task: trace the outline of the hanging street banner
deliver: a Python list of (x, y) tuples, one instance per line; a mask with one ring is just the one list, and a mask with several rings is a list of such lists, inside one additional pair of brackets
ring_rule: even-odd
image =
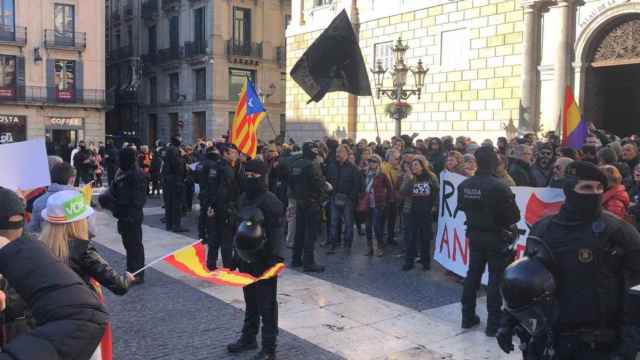
[[(434, 259), (447, 269), (461, 276), (466, 277), (470, 258), (469, 241), (466, 236), (465, 214), (457, 207), (458, 195), (458, 185), (467, 178), (451, 172), (443, 171), (440, 178), (440, 194), (437, 235), (435, 241)], [(516, 201), (521, 214), (521, 219), (517, 225), (521, 233), (516, 246), (517, 258), (522, 257), (526, 246), (527, 237), (533, 224), (545, 217), (557, 213), (564, 202), (565, 198), (562, 190), (550, 188), (512, 187), (512, 191), (516, 196)], [(483, 283), (487, 284), (487, 275), (486, 270), (483, 279)]]

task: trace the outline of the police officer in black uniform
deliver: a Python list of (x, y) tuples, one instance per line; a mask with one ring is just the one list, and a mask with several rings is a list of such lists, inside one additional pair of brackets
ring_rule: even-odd
[[(214, 247), (210, 245), (215, 243), (215, 219), (213, 215), (215, 212), (215, 203), (220, 186), (222, 175), (220, 172), (220, 159), (218, 151), (213, 145), (206, 149), (206, 154), (196, 168), (197, 178), (200, 188), (199, 198), (200, 202), (200, 210), (198, 226), (199, 239), (213, 249)], [(209, 270), (213, 271), (218, 267), (216, 265), (218, 254), (217, 252), (209, 251), (207, 255), (207, 265)]]
[(214, 228), (210, 232), (208, 244), (208, 264), (212, 269), (217, 262), (219, 250), (220, 251), (224, 268), (231, 268), (233, 265), (233, 236), (237, 227), (237, 202), (240, 195), (240, 185), (244, 171), (243, 166), (238, 160), (238, 151), (235, 145), (227, 143), (219, 144), (219, 149), (222, 158), (217, 164), (218, 187), (214, 202), (214, 206), (208, 212), (209, 222), (213, 222)]
[(315, 159), (319, 156), (317, 147), (314, 143), (308, 142), (303, 145), (303, 157), (291, 163), (288, 177), (289, 185), (292, 190), (292, 195), (296, 202), (296, 230), (293, 253), (292, 267), (299, 267), (304, 265), (303, 270), (307, 272), (324, 272), (324, 266), (316, 264), (314, 257), (314, 247), (319, 228), (322, 203), (326, 200), (325, 181), (320, 163)]
[(470, 262), (462, 297), (462, 328), (467, 329), (478, 325), (480, 320), (476, 313), (476, 297), (486, 265), (489, 267), (489, 282), (487, 292), (487, 298), (488, 320), (485, 332), (487, 336), (495, 336), (500, 321), (502, 302), (499, 291), (499, 284), (505, 268), (513, 259), (514, 253), (512, 247), (517, 235), (517, 230), (514, 225), (520, 220), (520, 213), (515, 200), (515, 196), (509, 187), (505, 185), (495, 177), (498, 161), (498, 157), (492, 147), (484, 146), (476, 151), (475, 155), (478, 167), (476, 175), (462, 182), (458, 188), (458, 206), (466, 215), (467, 234), (470, 250)]
[[(240, 208), (238, 215), (241, 222), (235, 237), (235, 246), (238, 257), (237, 267), (241, 272), (248, 273), (259, 278), (264, 272), (283, 261), (282, 251), (284, 242), (284, 206), (277, 196), (267, 190), (266, 178), (268, 171), (267, 164), (259, 160), (249, 160), (245, 166), (244, 187), (245, 192), (240, 197), (238, 203)], [(259, 281), (243, 288), (246, 305), (245, 319), (241, 338), (235, 343), (228, 345), (229, 352), (237, 353), (257, 348), (256, 337), (262, 321), (262, 350), (252, 359), (257, 360), (275, 360), (276, 344), (278, 330), (277, 276), (268, 279)]]
[[(640, 236), (634, 227), (602, 209), (601, 204), (603, 191), (607, 186), (607, 178), (594, 164), (578, 161), (569, 165), (566, 170), (567, 180), (563, 188), (566, 198), (559, 214), (540, 220), (531, 230), (527, 243), (526, 256), (539, 260), (554, 276), (557, 288), (555, 298), (558, 305), (557, 319), (553, 323), (550, 338), (535, 339), (539, 345), (533, 355), (524, 359), (581, 360), (636, 360), (640, 344), (640, 300), (629, 289), (640, 284)], [(499, 345), (506, 351), (512, 350), (511, 339), (514, 327), (507, 314), (498, 334)]]
[(162, 171), (164, 182), (165, 206), (166, 229), (178, 233), (188, 232), (189, 231), (181, 227), (181, 220), (185, 195), (185, 183), (186, 165), (180, 149), (181, 140), (178, 136), (171, 139), (171, 144), (166, 151)]

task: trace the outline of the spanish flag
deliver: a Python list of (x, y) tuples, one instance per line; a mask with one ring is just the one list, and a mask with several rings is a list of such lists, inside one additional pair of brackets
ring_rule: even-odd
[(565, 99), (563, 111), (562, 126), (562, 145), (567, 146), (575, 150), (581, 149), (588, 135), (588, 127), (586, 123), (581, 117), (580, 110), (574, 98), (572, 88), (567, 85), (565, 92)]
[[(92, 358), (90, 359), (103, 360), (113, 360), (113, 336), (111, 324), (108, 322), (103, 336)], [(101, 303), (104, 305), (105, 301), (101, 286), (94, 278), (89, 281), (94, 288), (97, 296)]]
[(230, 132), (230, 138), (232, 143), (243, 153), (252, 158), (256, 158), (257, 146), (257, 130), (261, 122), (267, 114), (265, 109), (259, 98), (252, 82), (246, 78), (240, 95), (240, 99), (238, 103)]
[(195, 278), (219, 285), (237, 287), (244, 287), (252, 284), (258, 281), (272, 278), (280, 274), (285, 268), (284, 263), (279, 263), (268, 269), (259, 277), (255, 277), (249, 274), (228, 270), (230, 269), (218, 269), (213, 272), (209, 272), (206, 265), (204, 245), (199, 242), (183, 248), (165, 257), (164, 261), (183, 273)]

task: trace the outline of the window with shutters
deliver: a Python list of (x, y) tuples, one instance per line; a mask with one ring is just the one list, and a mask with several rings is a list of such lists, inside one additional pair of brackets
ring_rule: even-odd
[(195, 100), (206, 100), (206, 68), (194, 70), (195, 86)]
[(56, 60), (54, 66), (54, 83), (56, 94), (56, 98), (59, 100), (71, 100), (75, 98), (76, 75), (76, 62), (72, 60)]
[(150, 104), (157, 104), (157, 78), (155, 77), (150, 77), (149, 80), (149, 100)]
[(193, 11), (194, 19), (194, 42), (198, 44), (204, 44), (206, 40), (205, 36), (206, 32), (205, 23), (205, 8), (198, 8)]
[(239, 46), (250, 46), (251, 42), (251, 13), (250, 9), (235, 7), (233, 13), (233, 39), (234, 45)]
[(229, 71), (229, 100), (234, 101), (239, 101), (239, 95), (242, 90), (244, 83), (247, 78), (251, 80), (255, 83), (256, 72), (253, 70), (238, 69), (230, 68)]
[(15, 7), (14, 0), (0, 0), (0, 32), (5, 33), (15, 33)]
[(179, 30), (179, 18), (177, 15), (175, 16), (170, 17), (169, 24), (169, 42), (170, 48), (175, 49), (179, 48), (179, 37), (180, 39)]
[(148, 27), (148, 52), (149, 54), (153, 54), (157, 52), (157, 27), (155, 25)]
[(169, 88), (170, 102), (174, 102), (178, 101), (179, 95), (179, 74), (177, 73), (171, 73), (173, 74), (169, 74)]
[(17, 60), (16, 56), (8, 55), (0, 55), (0, 98), (15, 97), (16, 93), (17, 65)]
[(75, 44), (75, 8), (73, 5), (61, 4), (55, 4), (54, 9), (54, 30), (55, 42), (56, 44), (72, 46)]

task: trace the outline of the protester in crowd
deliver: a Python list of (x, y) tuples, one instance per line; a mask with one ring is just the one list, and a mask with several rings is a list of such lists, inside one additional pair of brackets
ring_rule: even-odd
[(565, 181), (565, 171), (567, 166), (575, 160), (567, 157), (559, 157), (555, 162), (552, 168), (552, 177), (548, 187), (562, 189)]
[(386, 152), (385, 160), (382, 165), (382, 171), (387, 177), (391, 186), (387, 206), (385, 207), (384, 222), (386, 222), (387, 228), (387, 236), (386, 245), (397, 245), (395, 238), (396, 221), (398, 216), (398, 204), (399, 178), (401, 171), (400, 163), (401, 161), (401, 153), (395, 149), (391, 149)]
[[(104, 333), (108, 315), (97, 299), (74, 272), (61, 262), (54, 258), (41, 242), (30, 239), (23, 230), (25, 204), (15, 193), (0, 187), (0, 272), (26, 305), (32, 318), (36, 320), (35, 328), (2, 345), (0, 355), (0, 360), (45, 360), (90, 359)], [(0, 310), (10, 313), (12, 305), (12, 297), (6, 298), (4, 293), (0, 292)]]
[(535, 185), (532, 179), (531, 172), (531, 163), (533, 156), (532, 148), (528, 145), (520, 144), (515, 147), (515, 158), (511, 160), (508, 172), (515, 182), (517, 186), (528, 186), (530, 187)]
[(150, 171), (152, 163), (152, 155), (147, 145), (143, 145), (140, 147), (140, 151), (138, 155), (138, 165), (144, 174), (145, 178), (145, 187), (147, 190), (147, 195), (151, 194), (150, 193)]
[(438, 174), (443, 170), (446, 162), (446, 153), (443, 148), (442, 142), (439, 138), (435, 137), (430, 139), (427, 143), (427, 159), (432, 166), (435, 173)]
[(580, 152), (581, 154), (581, 160), (584, 161), (589, 162), (595, 165), (597, 164), (597, 149), (595, 146), (591, 145), (583, 145)]
[(606, 176), (608, 181), (608, 185), (602, 197), (602, 208), (612, 213), (621, 219), (624, 219), (628, 213), (630, 202), (630, 198), (622, 182), (622, 177), (617, 168), (611, 165), (606, 165), (598, 167)]
[(536, 154), (535, 163), (531, 166), (530, 171), (531, 179), (534, 187), (545, 187), (548, 185), (552, 175), (552, 166), (554, 162), (554, 153), (552, 145), (549, 143), (542, 143), (538, 149)]
[(28, 223), (26, 227), (27, 232), (32, 233), (39, 233), (41, 232), (44, 219), (42, 218), (41, 213), (46, 207), (47, 201), (50, 196), (58, 192), (66, 190), (75, 190), (74, 184), (76, 177), (76, 171), (70, 164), (62, 162), (56, 165), (52, 168), (50, 173), (51, 177), (51, 184), (48, 188), (47, 192), (34, 202), (33, 209), (32, 218)]
[(408, 239), (405, 263), (402, 268), (403, 272), (413, 269), (416, 258), (418, 254), (418, 246), (420, 249), (420, 258), (424, 270), (430, 270), (431, 248), (431, 243), (433, 236), (433, 231), (432, 214), (437, 203), (438, 185), (437, 176), (431, 171), (431, 167), (425, 157), (421, 156), (416, 156), (411, 165), (411, 169), (413, 178), (410, 189), (403, 189), (407, 195), (411, 200), (410, 210), (408, 214), (409, 226), (409, 231), (410, 235)]
[(151, 162), (149, 170), (149, 179), (151, 187), (150, 195), (159, 196), (162, 188), (161, 181), (161, 172), (163, 163), (164, 153), (164, 146), (162, 142), (158, 142), (156, 147), (151, 158)]
[(507, 154), (508, 141), (507, 138), (503, 137), (499, 137), (497, 143), (497, 149), (498, 153), (504, 156), (508, 155)]
[(96, 164), (94, 155), (91, 151), (86, 145), (84, 141), (80, 141), (79, 146), (79, 151), (75, 155), (73, 159), (73, 164), (77, 170), (77, 174), (75, 186), (79, 186), (81, 184), (90, 184), (94, 180), (95, 170)]
[(622, 150), (623, 151), (622, 156), (623, 161), (626, 162), (630, 169), (634, 169), (638, 164), (640, 160), (638, 152), (638, 146), (633, 142), (629, 141), (623, 145)]
[(329, 255), (334, 254), (339, 244), (338, 239), (344, 225), (344, 234), (343, 238), (345, 251), (349, 254), (353, 240), (353, 219), (355, 206), (362, 186), (362, 181), (360, 173), (357, 167), (348, 161), (349, 151), (347, 146), (342, 144), (337, 147), (336, 154), (336, 161), (330, 162), (327, 166), (327, 179), (333, 188), (333, 193), (330, 200), (331, 225), (329, 238), (330, 246), (327, 252)]
[(184, 233), (189, 231), (182, 227), (181, 223), (185, 196), (185, 186), (186, 166), (180, 148), (182, 140), (178, 137), (171, 138), (171, 145), (167, 148), (162, 169), (162, 174), (164, 182), (163, 194), (165, 203), (165, 212), (166, 230), (178, 233)]
[(111, 185), (115, 177), (118, 167), (117, 150), (110, 139), (107, 143), (105, 150), (105, 154), (103, 157), (103, 165), (106, 169), (108, 182), (107, 185)]
[[(366, 224), (366, 234), (368, 250), (366, 256), (383, 256), (384, 240), (384, 212), (389, 200), (392, 187), (387, 176), (382, 173), (381, 168), (382, 158), (375, 153), (369, 160), (369, 168), (365, 180), (365, 193), (367, 194), (368, 206), (368, 214)], [(375, 234), (375, 241), (372, 240)]]
[(464, 175), (468, 177), (474, 176), (477, 170), (477, 165), (475, 157), (473, 154), (465, 154), (463, 158), (464, 158), (464, 162), (463, 169)]
[(460, 175), (466, 176), (464, 166), (464, 156), (460, 152), (456, 151), (450, 151), (448, 154), (445, 169), (450, 172), (456, 173)]
[[(144, 249), (142, 239), (143, 208), (147, 198), (145, 175), (138, 165), (136, 157), (136, 152), (132, 149), (128, 148), (121, 151), (119, 156), (120, 162), (120, 167), (110, 191), (114, 199), (113, 210), (113, 214), (118, 220), (118, 231), (122, 237), (123, 244), (126, 251), (127, 271), (134, 272), (144, 267), (145, 261)], [(135, 285), (144, 283), (144, 272), (140, 272), (131, 285)]]
[(625, 162), (619, 162), (618, 157), (615, 151), (611, 147), (607, 146), (600, 149), (597, 153), (597, 161), (599, 166), (610, 165), (616, 167), (620, 173), (623, 179), (623, 182), (631, 177), (631, 170)]
[(505, 156), (499, 153), (498, 154), (498, 164), (496, 170), (496, 177), (504, 184), (509, 187), (516, 186), (516, 184), (507, 171), (506, 167), (507, 165), (507, 161)]

